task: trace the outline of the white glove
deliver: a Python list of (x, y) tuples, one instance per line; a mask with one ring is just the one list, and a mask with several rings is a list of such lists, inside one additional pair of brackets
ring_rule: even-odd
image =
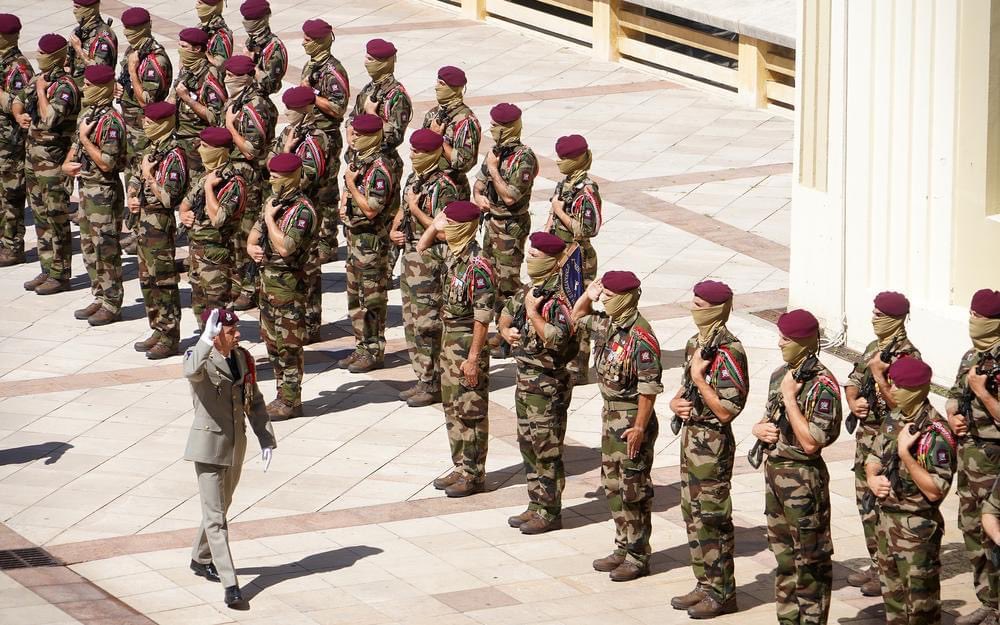
[(266, 447), (261, 450), (261, 458), (264, 465), (264, 472), (268, 472), (267, 471), (271, 462), (273, 449), (270, 447)]
[(212, 310), (206, 322), (204, 330), (201, 335), (200, 340), (210, 344), (213, 344), (213, 339), (221, 333), (223, 325), (219, 320), (219, 309), (217, 308)]

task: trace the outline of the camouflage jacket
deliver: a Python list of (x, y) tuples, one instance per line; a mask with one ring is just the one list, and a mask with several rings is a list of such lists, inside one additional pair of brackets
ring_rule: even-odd
[(247, 42), (257, 69), (259, 73), (257, 83), (264, 95), (268, 96), (277, 92), (281, 89), (282, 81), (288, 66), (288, 53), (285, 45), (273, 32), (269, 32), (259, 40), (252, 40)]
[[(102, 64), (113, 68), (117, 65), (118, 47), (118, 39), (108, 23), (103, 18), (99, 18), (86, 27), (79, 27), (78, 35), (81, 42), (81, 47), (92, 60), (94, 64)], [(76, 81), (78, 86), (82, 86), (84, 71), (88, 63), (85, 59), (73, 53), (72, 78)], [(73, 52), (72, 46), (69, 51)]]
[(477, 180), (484, 182), (487, 186), (486, 196), (492, 204), (490, 214), (494, 217), (503, 219), (528, 213), (533, 183), (539, 171), (538, 161), (532, 150), (523, 144), (519, 143), (501, 149), (498, 155), (499, 159), (498, 167), (501, 178), (506, 182), (515, 201), (513, 205), (507, 206), (491, 189), (493, 183), (485, 160), (477, 175)]
[[(706, 380), (715, 390), (723, 406), (734, 418), (740, 414), (745, 406), (749, 390), (749, 372), (746, 352), (741, 343), (724, 325), (719, 334), (712, 342), (718, 349), (706, 372)], [(700, 335), (696, 334), (688, 340), (685, 349), (685, 363), (682, 382), (686, 385), (690, 379), (690, 368), (692, 356), (699, 347), (697, 342)], [(691, 413), (691, 418), (695, 421), (709, 421), (719, 424), (717, 416), (700, 401), (696, 401)]]
[(205, 245), (228, 246), (238, 227), (249, 196), (248, 183), (228, 162), (216, 172), (221, 179), (215, 188), (219, 209), (214, 220), (210, 219), (205, 202), (204, 179), (208, 172), (202, 173), (193, 179), (184, 200), (191, 207), (204, 206), (201, 218), (197, 215), (189, 236), (191, 241)]
[(264, 215), (270, 206), (277, 205), (281, 208), (275, 217), (275, 222), (284, 235), (284, 244), (288, 252), (288, 256), (283, 257), (272, 247), (271, 252), (265, 259), (264, 265), (268, 267), (288, 269), (295, 271), (303, 271), (308, 258), (312, 241), (319, 227), (319, 220), (311, 202), (300, 192), (283, 199), (270, 198), (263, 209), (261, 220), (256, 223), (253, 228), (261, 236), (267, 236)]
[(339, 131), (349, 103), (350, 90), (348, 73), (342, 64), (337, 58), (331, 55), (321, 61), (309, 61), (303, 69), (302, 80), (317, 92), (317, 96), (327, 99), (338, 113), (333, 116), (329, 116), (317, 107), (317, 126), (324, 131)]
[(657, 395), (663, 392), (662, 377), (661, 350), (657, 339), (648, 321), (639, 313), (617, 325), (605, 313), (592, 313), (579, 320), (578, 327), (589, 330), (594, 341), (595, 368), (598, 375), (599, 388), (605, 400), (636, 403), (640, 395)]
[(563, 210), (573, 219), (571, 228), (567, 228), (561, 220), (553, 215), (551, 232), (567, 243), (574, 241), (583, 242), (597, 236), (602, 224), (602, 203), (597, 184), (588, 177), (584, 178), (572, 185), (568, 185), (567, 180), (561, 181), (557, 187), (558, 198), (564, 202)]
[[(803, 383), (797, 397), (797, 404), (808, 423), (809, 433), (821, 448), (829, 446), (837, 440), (841, 431), (842, 408), (839, 384), (831, 372), (821, 363), (817, 363), (817, 368), (813, 377)], [(821, 450), (811, 455), (806, 453), (789, 427), (787, 432), (783, 431), (779, 434), (779, 439), (774, 449), (768, 451), (769, 457), (801, 461), (810, 461), (820, 457)], [(768, 401), (766, 407), (767, 417), (773, 419), (775, 411), (784, 406), (780, 388), (782, 380), (788, 370), (787, 364), (783, 364), (772, 373), (769, 384)]]
[(194, 71), (184, 68), (180, 70), (178, 81), (187, 88), (193, 100), (207, 107), (210, 120), (203, 120), (189, 105), (178, 99), (177, 107), (178, 111), (177, 137), (184, 139), (196, 138), (203, 129), (209, 126), (224, 126), (224, 110), (228, 97), (224, 82), (224, 72), (206, 61), (200, 68)]
[[(518, 345), (513, 352), (518, 365), (518, 373), (522, 376), (543, 373), (551, 374), (564, 369), (577, 355), (579, 348), (579, 340), (570, 321), (571, 305), (560, 289), (560, 277), (557, 272), (544, 283), (541, 287), (555, 293), (541, 304), (540, 313), (545, 323), (543, 335), (539, 335), (530, 320), (525, 317), (525, 328), (517, 328), (521, 333)], [(525, 285), (505, 303), (502, 316), (513, 321), (519, 310), (524, 304), (528, 290), (535, 288), (531, 285)]]
[(483, 255), (478, 243), (474, 239), (461, 254), (455, 255), (449, 251), (445, 256), (446, 271), (442, 312), (442, 318), (447, 322), (472, 324), (473, 320), (488, 325), (493, 320), (496, 291), (496, 279), (493, 267)]
[[(173, 82), (173, 68), (170, 60), (163, 46), (151, 39), (143, 50), (139, 51), (139, 58), (136, 73), (141, 81), (141, 87), (147, 103), (162, 101), (170, 95)], [(136, 124), (141, 127), (143, 115), (142, 108), (135, 99), (134, 92), (135, 84), (130, 92), (124, 92), (120, 100), (122, 113), (130, 125)], [(128, 60), (134, 48), (129, 47), (124, 54), (119, 71), (119, 76), (128, 76)]]
[(405, 201), (406, 191), (412, 190), (418, 197), (418, 205), (423, 213), (432, 218), (437, 216), (451, 202), (458, 200), (458, 188), (448, 175), (441, 171), (436, 170), (423, 178), (418, 178), (416, 174), (411, 172), (406, 181), (404, 187), (402, 205), (404, 213), (404, 223), (400, 226), (405, 228), (405, 220), (409, 220), (410, 227), (414, 241), (418, 240), (425, 230), (424, 226), (419, 222), (417, 218), (410, 215), (410, 208)]
[(252, 84), (226, 102), (226, 111), (232, 110), (236, 113), (234, 124), (237, 133), (250, 144), (251, 156), (246, 156), (235, 144), (230, 157), (233, 161), (247, 161), (263, 171), (266, 166), (268, 151), (273, 141), (277, 118), (273, 103)]
[[(29, 161), (35, 163), (54, 163), (61, 165), (76, 130), (77, 119), (81, 105), (81, 93), (69, 75), (59, 68), (47, 75), (48, 86), (46, 90), (49, 106), (48, 114), (42, 118), (40, 111), (29, 127), (27, 146), (27, 156)], [(37, 105), (36, 83), (32, 82), (19, 96), (26, 109)], [(34, 100), (30, 107), (27, 103)]]
[(201, 25), (201, 29), (208, 35), (208, 42), (206, 48), (207, 54), (211, 55), (215, 62), (214, 64), (221, 67), (224, 62), (233, 55), (234, 40), (232, 31), (228, 26), (224, 19), (221, 15), (214, 17), (207, 23)]
[(968, 372), (985, 360), (993, 362), (1000, 360), (1000, 344), (987, 352), (979, 352), (974, 349), (968, 350), (963, 356), (957, 372), (955, 381), (949, 392), (949, 398), (956, 400), (961, 404), (963, 398), (968, 393), (972, 398), (971, 403), (972, 415), (965, 415), (968, 423), (968, 436), (975, 438), (995, 441), (1000, 440), (1000, 428), (985, 407), (982, 401), (969, 389), (967, 379)]
[(472, 110), (463, 103), (451, 110), (444, 110), (441, 105), (435, 106), (424, 116), (422, 128), (430, 128), (432, 122), (436, 120), (444, 125), (442, 133), (445, 142), (452, 146), (453, 156), (447, 167), (448, 170), (460, 174), (465, 174), (472, 170), (478, 161), (482, 132), (480, 123)]
[[(346, 219), (344, 223), (352, 233), (384, 233), (394, 217), (400, 205), (399, 178), (393, 165), (384, 153), (377, 153), (372, 157), (364, 161), (354, 161), (353, 166), (358, 173), (356, 183), (359, 193), (365, 197), (370, 209), (378, 214), (370, 220), (355, 204), (352, 196), (345, 186), (346, 200)], [(349, 171), (345, 176), (350, 175)]]
[(127, 152), (126, 142), (127, 138), (125, 119), (109, 104), (101, 107), (87, 107), (82, 110), (78, 119), (81, 123), (85, 121), (96, 124), (91, 131), (89, 138), (101, 151), (103, 163), (111, 167), (111, 172), (105, 173), (93, 162), (81, 143), (78, 128), (74, 140), (74, 147), (76, 151), (76, 160), (81, 163), (80, 180), (85, 182), (118, 184), (119, 174), (125, 167)]
[[(844, 387), (850, 386), (862, 387), (870, 374), (869, 361), (881, 352), (877, 340), (871, 342), (866, 348), (860, 359), (854, 363), (854, 367)], [(883, 419), (889, 412), (888, 407), (877, 385), (875, 385), (875, 392), (878, 399), (877, 405), (870, 408), (868, 415), (863, 419), (859, 419), (859, 424), (864, 432), (859, 429), (858, 436), (863, 434), (873, 435), (880, 429)], [(920, 359), (920, 353), (904, 334), (893, 347), (890, 364), (903, 355)]]
[(172, 211), (180, 205), (188, 189), (189, 173), (186, 156), (182, 148), (177, 145), (176, 137), (171, 136), (159, 145), (150, 144), (143, 153), (154, 164), (153, 175), (157, 184), (170, 203), (164, 204), (161, 197), (153, 192), (152, 185), (142, 184), (140, 176), (133, 177), (129, 183), (129, 197), (140, 197), (140, 202), (145, 202), (144, 210), (153, 212)]
[(34, 72), (31, 65), (16, 46), (0, 59), (0, 162), (4, 169), (9, 169), (16, 163), (23, 167), (25, 140), (25, 132), (14, 119), (11, 112), (11, 106), (14, 100), (18, 98), (22, 91), (31, 85)]
[(295, 146), (292, 151), (302, 159), (302, 165), (301, 184), (300, 189), (315, 203), (319, 191), (326, 181), (328, 166), (336, 156), (332, 152), (330, 142), (327, 134), (316, 126), (313, 122), (308, 121), (298, 126), (287, 125), (273, 143), (269, 155), (268, 160), (283, 151), (286, 140), (292, 132), (296, 133)]
[(377, 103), (376, 113), (383, 121), (383, 150), (394, 151), (403, 143), (406, 129), (412, 117), (412, 101), (406, 90), (393, 76), (378, 82), (369, 82), (356, 97), (355, 105), (350, 115), (351, 119), (364, 113), (365, 104), (370, 98)]

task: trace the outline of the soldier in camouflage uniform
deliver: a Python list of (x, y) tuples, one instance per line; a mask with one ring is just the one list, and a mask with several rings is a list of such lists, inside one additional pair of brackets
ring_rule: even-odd
[(515, 402), (518, 442), (525, 468), (529, 505), (525, 511), (508, 519), (508, 524), (531, 536), (562, 528), (561, 497), (566, 480), (562, 456), (572, 385), (566, 366), (575, 355), (578, 345), (571, 319), (570, 302), (561, 289), (560, 261), (567, 245), (551, 233), (537, 232), (530, 236), (531, 245), (527, 258), (527, 271), (531, 282), (509, 299), (501, 315), (498, 330), (513, 348), (517, 366)]
[(174, 211), (180, 204), (188, 189), (189, 173), (184, 152), (177, 143), (175, 136), (176, 106), (168, 102), (148, 104), (144, 110), (144, 130), (149, 141), (141, 166), (141, 176), (128, 184), (128, 206), (130, 211), (139, 213), (139, 235), (138, 239), (139, 279), (148, 320), (153, 333), (145, 340), (134, 344), (135, 351), (144, 352), (149, 360), (163, 359), (178, 353), (181, 311), (178, 285), (179, 277), (175, 263), (175, 243), (176, 225)]
[(250, 186), (250, 192), (240, 226), (233, 241), (236, 263), (235, 288), (239, 294), (233, 306), (238, 311), (247, 310), (257, 305), (258, 280), (252, 276), (247, 277), (247, 268), (251, 261), (246, 254), (246, 242), (249, 232), (260, 219), (260, 211), (263, 194), (263, 183), (262, 172), (266, 171), (268, 151), (273, 141), (277, 118), (276, 109), (259, 84), (254, 81), (254, 65), (250, 56), (236, 55), (226, 61), (226, 90), (229, 95), (224, 114), (224, 126), (231, 131), (234, 141), (234, 148), (231, 154), (231, 163)]
[(435, 89), (435, 96), (438, 104), (429, 110), (423, 119), (423, 128), (428, 128), (444, 137), (443, 157), (446, 163), (443, 169), (459, 188), (460, 199), (469, 201), (471, 194), (468, 173), (478, 162), (479, 148), (482, 135), (480, 123), (474, 113), (463, 101), (464, 90), (467, 84), (467, 77), (462, 69), (452, 66), (444, 66), (439, 69)]
[[(173, 78), (172, 64), (164, 48), (152, 37), (150, 13), (143, 8), (130, 8), (123, 12), (122, 21), (129, 46), (122, 60), (119, 75), (123, 80), (126, 76), (130, 86), (127, 91), (120, 83), (115, 86), (115, 97), (119, 100), (121, 111), (126, 123), (128, 136), (125, 178), (127, 183), (133, 178), (140, 175), (141, 158), (148, 144), (142, 129), (143, 108), (146, 104), (165, 100), (169, 96)], [(125, 241), (126, 247), (133, 247), (138, 225), (136, 218), (130, 220), (131, 240)]]
[(749, 374), (746, 352), (741, 343), (726, 326), (732, 307), (732, 290), (723, 283), (709, 280), (696, 284), (693, 289), (692, 315), (698, 332), (687, 341), (683, 383), (669, 404), (684, 425), (681, 442), (681, 509), (687, 531), (692, 566), (697, 583), (692, 592), (671, 599), (672, 608), (688, 611), (690, 618), (705, 619), (737, 611), (734, 569), (735, 539), (732, 518), (731, 482), (736, 446), (731, 423), (744, 409), (749, 389)]
[[(68, 290), (71, 273), (71, 235), (67, 208), (69, 199), (68, 180), (60, 170), (76, 130), (76, 122), (80, 107), (80, 93), (72, 78), (64, 69), (67, 52), (67, 41), (59, 35), (49, 34), (40, 38), (38, 62), (42, 72), (21, 94), (13, 107), (14, 117), (22, 127), (28, 129), (25, 167), (27, 190), (35, 224), (41, 273), (24, 284), (24, 288), (45, 295)], [(32, 116), (24, 112), (34, 108), (36, 113)]]
[[(333, 153), (329, 135), (317, 127), (318, 114), (315, 105), (317, 97), (313, 89), (306, 85), (287, 89), (281, 98), (287, 109), (289, 122), (271, 146), (270, 158), (282, 153), (294, 153), (302, 159), (301, 191), (307, 196), (319, 215), (323, 215), (317, 200), (332, 173), (327, 168), (339, 158), (339, 152)], [(322, 265), (319, 248), (320, 233), (314, 239), (314, 247), (309, 254), (305, 268), (307, 285), (306, 304), (306, 344), (310, 344), (321, 340), (320, 332), (322, 323)]]
[(340, 157), (343, 146), (341, 127), (349, 101), (350, 89), (347, 71), (338, 59), (331, 54), (331, 46), (334, 38), (332, 27), (322, 19), (306, 20), (303, 26), (303, 47), (311, 59), (303, 69), (301, 84), (316, 91), (316, 126), (326, 133), (331, 156), (327, 161), (327, 174), (314, 199), (314, 204), (322, 216), (322, 224), (318, 239), (318, 263), (322, 265), (337, 258), (340, 193), (339, 184)]
[[(556, 141), (557, 164), (560, 171), (565, 177), (557, 186), (551, 202), (551, 210), (545, 230), (558, 236), (567, 243), (576, 242), (580, 247), (582, 257), (583, 281), (585, 288), (596, 276), (598, 261), (591, 239), (597, 235), (602, 224), (602, 203), (597, 184), (588, 176), (592, 158), (592, 154), (584, 137), (577, 135), (562, 136)], [(580, 347), (577, 358), (567, 366), (576, 383), (587, 383), (591, 350), (589, 336), (582, 332), (579, 337)]]
[[(862, 508), (862, 501), (868, 488), (865, 466), (872, 449), (872, 445), (885, 417), (895, 406), (889, 391), (889, 382), (886, 374), (891, 363), (902, 356), (920, 358), (920, 354), (907, 337), (905, 322), (910, 307), (907, 299), (902, 294), (888, 291), (875, 296), (872, 322), (877, 339), (869, 344), (850, 375), (845, 386), (846, 400), (852, 416), (848, 416), (848, 430), (857, 421), (855, 462), (854, 468), (856, 500), (861, 518), (866, 544), (872, 564), (867, 570), (851, 573), (846, 580), (850, 585), (860, 587), (864, 596), (881, 596), (881, 589), (878, 567), (877, 516), (874, 508), (866, 513)], [(872, 391), (869, 396), (876, 399), (875, 405), (869, 405), (869, 399), (860, 395), (862, 389)], [(886, 354), (886, 361), (881, 360), (883, 349)]]
[(811, 313), (800, 309), (783, 314), (778, 320), (779, 344), (785, 364), (775, 369), (770, 379), (767, 409), (764, 419), (753, 427), (753, 435), (768, 447), (765, 474), (765, 512), (767, 519), (769, 545), (776, 558), (775, 597), (778, 622), (782, 624), (818, 624), (826, 622), (830, 606), (833, 546), (830, 531), (829, 475), (821, 454), (823, 448), (834, 443), (840, 432), (842, 414), (839, 385), (830, 371), (818, 360), (819, 323)]
[(286, 46), (271, 30), (269, 25), (270, 7), (267, 0), (246, 0), (240, 7), (244, 27), (248, 35), (244, 47), (243, 54), (252, 58), (256, 68), (255, 79), (264, 95), (269, 96), (279, 91), (288, 65), (288, 54)]
[(201, 327), (202, 311), (217, 308), (229, 308), (232, 302), (233, 256), (231, 241), (238, 226), (248, 197), (248, 187), (244, 178), (236, 172), (229, 162), (229, 154), (233, 146), (232, 134), (225, 128), (211, 127), (201, 131), (199, 151), (205, 168), (204, 173), (192, 177), (192, 182), (179, 210), (180, 221), (189, 229), (189, 249), (190, 267), (188, 278), (191, 285), (192, 310)]
[(932, 374), (931, 368), (917, 358), (903, 357), (893, 362), (888, 371), (892, 384), (890, 392), (894, 408), (891, 414), (883, 420), (865, 466), (868, 487), (877, 500), (879, 572), (883, 589), (882, 593), (887, 625), (938, 625), (941, 621), (940, 590), (940, 546), (945, 527), (939, 508), (950, 487), (956, 467), (956, 440), (946, 422), (927, 400)]
[(261, 265), (261, 333), (266, 343), (278, 390), (278, 397), (267, 406), (268, 415), (273, 420), (302, 416), (301, 389), (304, 366), (303, 344), (305, 337), (305, 265), (319, 227), (319, 219), (312, 205), (300, 190), (301, 159), (294, 154), (283, 153), (269, 160), (271, 195), (262, 212), (264, 218), (255, 225), (248, 240), (248, 252), (253, 260)]
[[(507, 299), (515, 293), (520, 284), (520, 273), (524, 255), (524, 245), (531, 226), (529, 207), (534, 180), (538, 172), (538, 162), (532, 150), (521, 143), (521, 110), (513, 104), (503, 103), (493, 107), (490, 113), (493, 124), (490, 129), (495, 144), (479, 171), (473, 191), (473, 202), (479, 205), (486, 219), (483, 246), (484, 253), (497, 271), (498, 287), (496, 302), (498, 316)], [(496, 349), (501, 345), (501, 339), (496, 336), (490, 345)]]
[(0, 14), (0, 183), (2, 187), (0, 194), (0, 267), (24, 263), (24, 213), (26, 196), (25, 179), (25, 144), (26, 134), (13, 114), (13, 106), (23, 89), (28, 87), (34, 74), (33, 69), (17, 45), (22, 24), (14, 14)]
[(424, 232), (416, 248), (420, 254), (431, 248), (435, 241), (445, 241), (448, 246), (445, 262), (444, 292), (442, 300), (443, 338), (441, 357), (441, 390), (451, 454), (452, 467), (448, 474), (434, 480), (433, 485), (450, 497), (464, 497), (485, 491), (485, 466), (488, 449), (489, 429), (489, 352), (486, 340), (487, 330), (493, 315), (496, 283), (493, 269), (484, 256), (475, 238), (479, 221), (479, 208), (470, 202), (454, 201), (447, 206)]
[(966, 549), (972, 562), (974, 587), (982, 606), (972, 613), (955, 619), (958, 625), (974, 625), (980, 622), (995, 625), (997, 621), (998, 593), (1000, 589), (999, 571), (987, 555), (988, 541), (984, 535), (981, 520), (983, 502), (989, 497), (1000, 468), (1000, 404), (996, 377), (990, 375), (1000, 360), (1000, 292), (982, 288), (973, 295), (970, 308), (970, 336), (973, 346), (963, 356), (945, 408), (951, 429), (961, 438), (956, 486), (959, 497), (958, 524), (963, 533)]
[(459, 188), (439, 167), (443, 151), (443, 137), (429, 129), (419, 129), (410, 136), (412, 172), (404, 184), (404, 203), (396, 215), (390, 236), (395, 246), (403, 248), (403, 269), (400, 283), (405, 337), (416, 379), (414, 386), (400, 393), (399, 398), (412, 407), (428, 406), (441, 401), (440, 378), (440, 358), (442, 334), (441, 303), (446, 245), (442, 242), (433, 243), (423, 254), (416, 251), (416, 243), (433, 220), (450, 203), (459, 199)]
[(222, 67), (226, 60), (234, 53), (234, 41), (233, 32), (228, 26), (222, 14), (224, 6), (223, 0), (196, 0), (196, 11), (199, 18), (201, 29), (208, 35), (207, 50), (207, 59), (213, 66)]
[(342, 200), (340, 216), (348, 231), (347, 285), (348, 307), (356, 342), (355, 350), (337, 364), (353, 373), (367, 372), (384, 366), (385, 332), (388, 292), (386, 264), (389, 226), (400, 206), (399, 173), (383, 149), (382, 120), (378, 116), (365, 114), (352, 119), (353, 158), (345, 175), (345, 193)]
[[(640, 281), (631, 271), (609, 271), (599, 280), (593, 281), (576, 303), (572, 317), (578, 331), (582, 328), (589, 330), (597, 342), (595, 367), (604, 404), (602, 415), (602, 485), (616, 529), (615, 549), (609, 556), (593, 561), (593, 569), (608, 573), (612, 581), (630, 581), (647, 574), (650, 554), (651, 516), (654, 491), (651, 475), (658, 424), (654, 408), (655, 397), (663, 391), (661, 353), (658, 341), (649, 323), (638, 311)], [(591, 306), (600, 297), (606, 313), (594, 313)]]
[(69, 54), (69, 66), (72, 77), (78, 87), (82, 86), (84, 78), (83, 74), (86, 66), (94, 64), (102, 64), (113, 68), (117, 65), (118, 43), (117, 37), (111, 28), (111, 19), (106, 20), (101, 16), (99, 0), (74, 0), (73, 14), (78, 24), (68, 43), (72, 48)]
[(115, 80), (113, 69), (101, 64), (86, 67), (81, 111), (77, 135), (62, 168), (67, 177), (78, 177), (81, 210), (80, 229), (81, 250), (90, 280), (94, 300), (88, 307), (75, 311), (74, 316), (94, 326), (104, 325), (121, 319), (120, 313), (123, 297), (121, 248), (119, 239), (124, 209), (124, 193), (120, 176), (126, 161), (126, 124), (121, 114), (112, 108)]

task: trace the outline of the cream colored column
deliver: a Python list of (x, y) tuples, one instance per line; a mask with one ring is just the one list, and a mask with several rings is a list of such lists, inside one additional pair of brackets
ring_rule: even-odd
[(475, 20), (482, 21), (486, 19), (487, 13), (486, 0), (461, 0), (461, 13), (465, 18)]
[(592, 47), (594, 56), (599, 60), (617, 61), (620, 57), (618, 46), (620, 31), (618, 15), (622, 5), (622, 0), (593, 0), (593, 32)]

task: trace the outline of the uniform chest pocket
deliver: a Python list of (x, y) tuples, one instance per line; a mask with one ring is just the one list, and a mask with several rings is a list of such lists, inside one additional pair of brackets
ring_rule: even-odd
[(223, 430), (220, 424), (209, 418), (199, 418), (194, 421), (193, 429), (198, 430), (216, 433), (221, 433)]

